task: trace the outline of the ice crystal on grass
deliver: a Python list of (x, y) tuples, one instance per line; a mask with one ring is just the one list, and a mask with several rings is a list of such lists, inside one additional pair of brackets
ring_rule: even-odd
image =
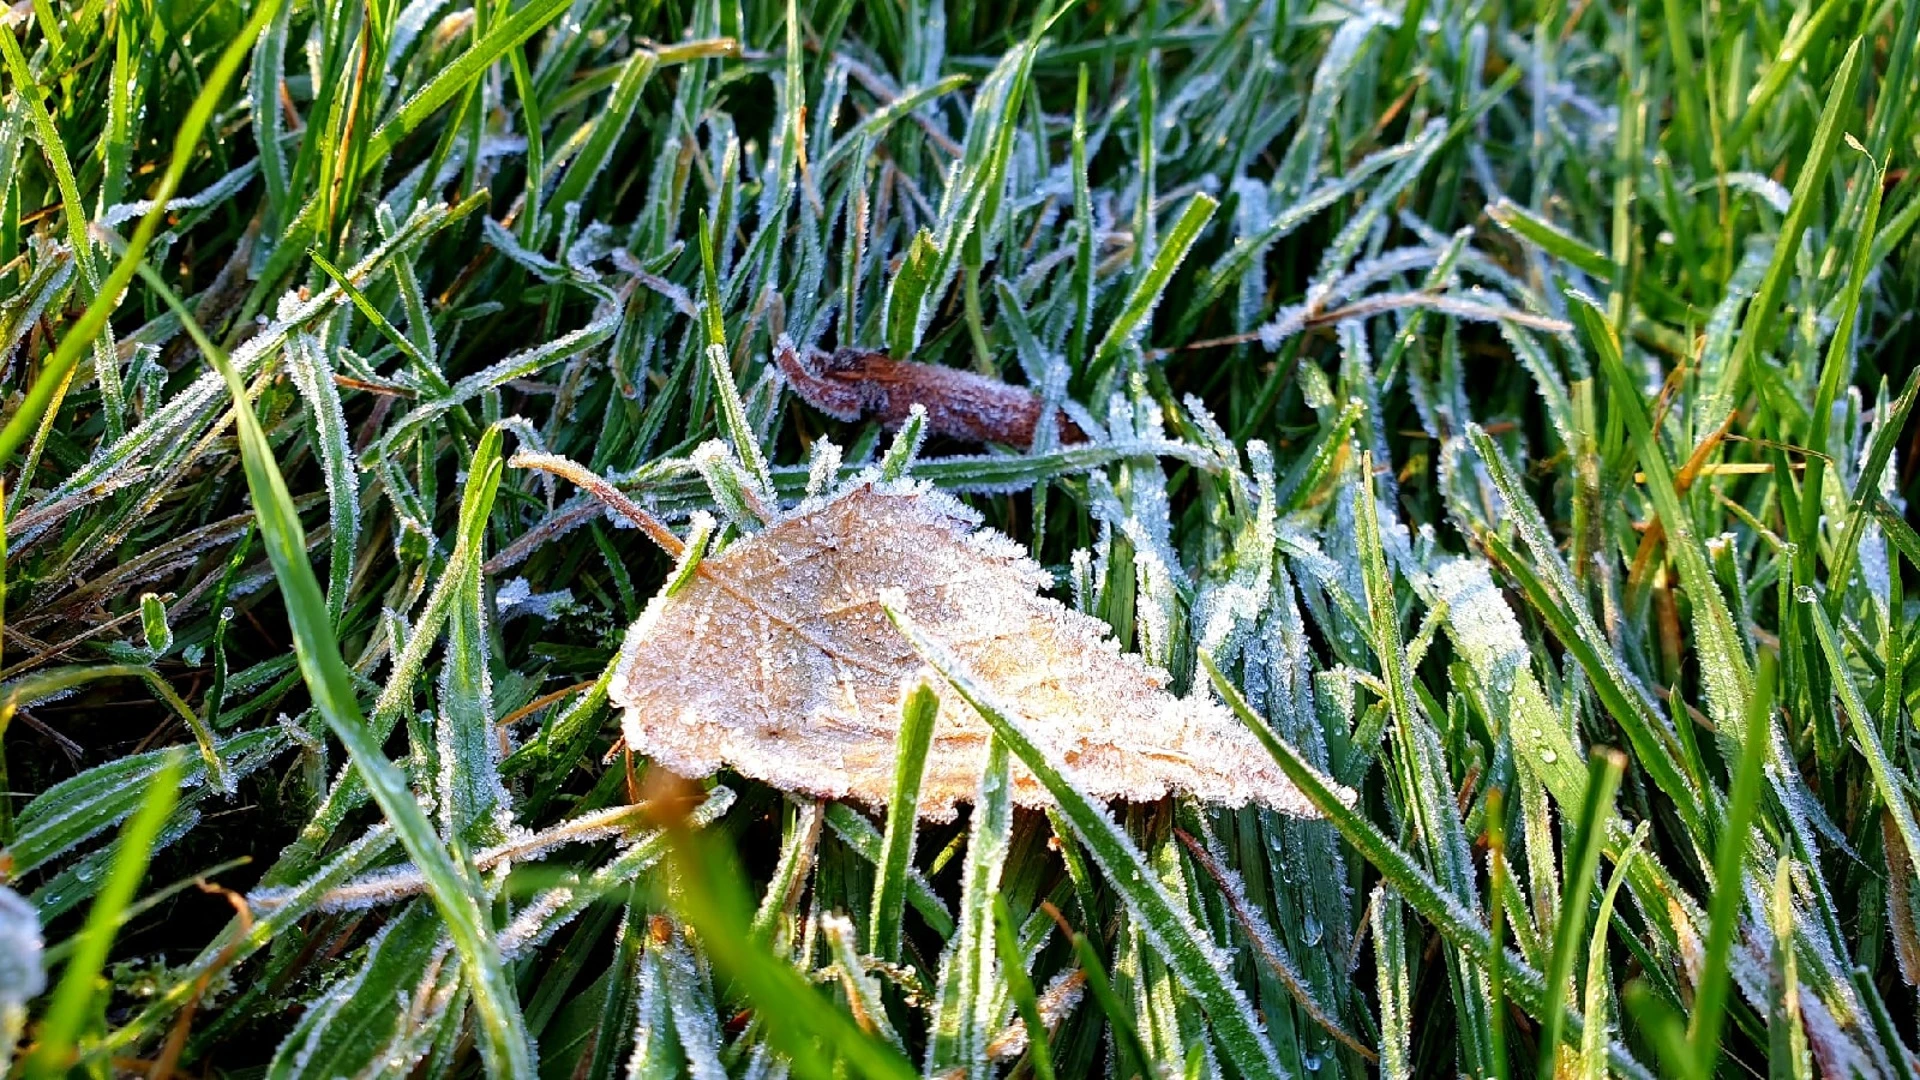
[(577, 604), (571, 590), (563, 588), (552, 592), (536, 593), (526, 578), (516, 577), (503, 584), (496, 593), (495, 600), (498, 618), (502, 621), (521, 616), (529, 616), (544, 621), (550, 621), (575, 608)]
[[(1310, 808), (1249, 733), (1210, 699), (1173, 697), (1164, 672), (1120, 651), (1102, 624), (1039, 594), (1052, 578), (964, 506), (924, 485), (867, 483), (814, 507), (805, 507), (700, 564), (697, 577), (676, 593), (657, 597), (629, 631), (611, 691), (631, 747), (679, 773), (702, 777), (724, 766), (788, 790), (882, 806), (890, 795), (900, 687), (926, 668), (886, 619), (878, 598), (896, 589), (914, 618), (944, 640), (1028, 719), (1043, 749), (1093, 797), (1146, 801), (1178, 792), (1232, 807), (1255, 803), (1302, 814)], [(920, 805), (923, 816), (947, 818), (956, 803), (971, 799), (987, 750), (989, 728), (956, 694), (945, 691)], [(1013, 798), (1023, 806), (1046, 806), (1048, 797), (1032, 776), (1016, 768)]]

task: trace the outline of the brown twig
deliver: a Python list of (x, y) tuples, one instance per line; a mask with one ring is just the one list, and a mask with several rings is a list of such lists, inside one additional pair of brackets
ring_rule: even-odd
[(610, 482), (577, 463), (559, 455), (522, 451), (515, 454), (507, 463), (512, 467), (542, 471), (567, 479), (590, 493), (634, 524), (670, 556), (678, 560), (684, 552), (685, 544), (657, 517), (634, 501)]

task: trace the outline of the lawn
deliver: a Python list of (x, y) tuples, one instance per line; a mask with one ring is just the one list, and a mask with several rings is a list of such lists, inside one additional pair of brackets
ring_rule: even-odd
[[(1911, 1077), (1920, 1075), (1920, 619), (1920, 473), (1919, 4), (1909, 0), (1453, 0), (979, 5), (970, 0), (30, 0), (5, 9), (0, 104), (0, 735), (0, 1072), (29, 1076), (997, 1077)], [(859, 698), (859, 726), (820, 713)]]

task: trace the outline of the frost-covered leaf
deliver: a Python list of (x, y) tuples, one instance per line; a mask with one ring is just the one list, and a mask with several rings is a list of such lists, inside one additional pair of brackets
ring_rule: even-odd
[[(900, 687), (926, 668), (882, 614), (880, 596), (892, 592), (919, 623), (949, 642), (990, 687), (1021, 710), (1050, 759), (1064, 763), (1083, 790), (1096, 797), (1146, 801), (1177, 792), (1231, 807), (1255, 803), (1299, 814), (1310, 808), (1233, 716), (1205, 697), (1179, 699), (1166, 690), (1166, 673), (1120, 651), (1103, 624), (1040, 594), (1052, 579), (1004, 536), (979, 528), (978, 515), (929, 487), (869, 483), (824, 502), (808, 502), (759, 533), (700, 563), (697, 577), (672, 595), (657, 597), (630, 630), (611, 692), (631, 746), (677, 772), (699, 777), (725, 766), (788, 790), (882, 806), (891, 792)], [(987, 753), (989, 729), (970, 706), (946, 690), (919, 804), (922, 816), (943, 818), (972, 796)], [(1049, 797), (1026, 770), (1015, 769), (1013, 796), (1021, 806), (1046, 806)]]
[[(775, 350), (776, 362), (789, 387), (809, 404), (833, 418), (850, 421), (870, 416), (892, 429), (906, 424), (914, 405), (925, 406), (927, 425), (933, 433), (957, 439), (1031, 448), (1045, 410), (1042, 397), (1034, 391), (961, 369), (894, 359), (884, 352), (843, 347), (831, 353), (797, 348), (786, 340)], [(1064, 413), (1055, 413), (1061, 443), (1084, 442), (1087, 436), (1077, 423)]]

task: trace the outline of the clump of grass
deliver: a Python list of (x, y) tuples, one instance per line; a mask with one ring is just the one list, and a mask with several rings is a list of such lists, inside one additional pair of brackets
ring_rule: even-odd
[[(1915, 870), (1915, 442), (1920, 5), (1854, 0), (1802, 4), (1059, 5), (564, 2), (142, 5), (36, 3), (0, 36), (0, 466), (6, 543), (0, 689), (7, 887), (7, 938), (45, 980), (0, 966), (6, 1050), (25, 1072), (263, 1068), (271, 1075), (1037, 1074), (1912, 1075), (1920, 938)], [(757, 527), (760, 513), (874, 464), (958, 491), (1059, 575), (1060, 592), (1188, 689), (1224, 698), (1325, 816), (1092, 802), (939, 643), (905, 632), (998, 735), (971, 814), (943, 827), (785, 795), (734, 777), (675, 787), (617, 739), (607, 676), (624, 627), (682, 567), (574, 490), (504, 462), (515, 452), (572, 458), (706, 550)], [(1073, 444), (1043, 423), (1031, 447), (978, 448), (831, 420), (786, 392), (772, 359), (778, 341), (882, 349), (1019, 383), (1098, 428)], [(1054, 811), (1015, 813), (1005, 777), (1021, 767), (1051, 787)], [(912, 744), (892, 806), (914, 806)]]

